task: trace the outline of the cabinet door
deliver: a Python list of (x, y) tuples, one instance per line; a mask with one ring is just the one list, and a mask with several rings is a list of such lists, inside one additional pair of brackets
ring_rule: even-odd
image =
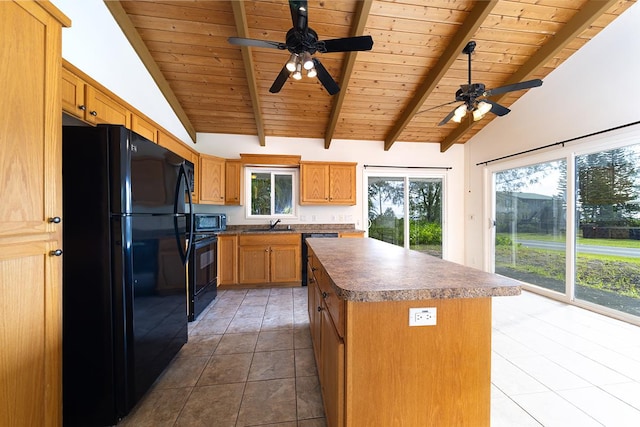
[(270, 281), (275, 283), (294, 282), (301, 282), (301, 250), (300, 245), (272, 245), (270, 249), (270, 268), (271, 274)]
[(225, 174), (225, 160), (214, 156), (200, 155), (200, 192), (199, 199), (200, 203), (213, 204), (224, 204)]
[[(316, 283), (311, 281), (308, 286), (308, 307), (310, 327), (310, 332), (317, 368), (319, 375), (322, 371), (322, 361), (320, 353), (321, 319), (322, 313), (321, 314), (322, 305), (320, 292)], [(312, 276), (310, 274), (310, 281)]]
[[(60, 426), (62, 422), (62, 372), (61, 368), (62, 328), (62, 257), (50, 256), (51, 251), (61, 248), (62, 211), (61, 188), (61, 22), (69, 26), (68, 19), (58, 12), (54, 18), (55, 7), (34, 1), (0, 1), (0, 95), (0, 115), (4, 124), (0, 128), (0, 187), (3, 193), (0, 214), (0, 426)], [(57, 218), (55, 223), (48, 220), (52, 217)]]
[(69, 71), (63, 68), (61, 83), (62, 106), (63, 111), (76, 117), (84, 121), (86, 108), (85, 101), (85, 82)]
[(355, 165), (349, 165), (331, 164), (329, 173), (330, 187), (329, 201), (333, 204), (341, 204), (356, 205), (356, 170)]
[(226, 160), (225, 167), (225, 205), (242, 205), (242, 164), (240, 160)]
[(269, 283), (269, 267), (270, 251), (269, 246), (239, 246), (239, 282), (242, 284), (248, 284)]
[(85, 113), (85, 120), (90, 123), (95, 124), (108, 124), (123, 125), (128, 128), (131, 128), (131, 122), (130, 113), (126, 107), (99, 90), (89, 85), (85, 85), (85, 91), (87, 110)]
[(300, 204), (326, 204), (329, 200), (329, 165), (322, 163), (301, 163), (301, 193)]
[(235, 284), (238, 282), (238, 256), (237, 235), (220, 235), (218, 238), (218, 285)]
[(333, 325), (329, 312), (326, 309), (321, 311), (321, 330), (320, 334), (321, 340), (320, 348), (322, 364), (322, 372), (319, 374), (326, 416), (327, 427), (343, 427), (344, 421), (344, 343), (337, 333)]
[(149, 140), (158, 143), (158, 131), (155, 125), (149, 121), (144, 118), (132, 113), (131, 118), (131, 129), (135, 132)]

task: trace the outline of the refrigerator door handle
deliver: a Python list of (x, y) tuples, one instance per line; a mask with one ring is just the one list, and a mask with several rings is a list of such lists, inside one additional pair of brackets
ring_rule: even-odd
[[(179, 249), (180, 257), (183, 265), (186, 265), (191, 252), (191, 244), (194, 235), (193, 228), (192, 214), (193, 207), (191, 191), (188, 177), (183, 163), (180, 167), (176, 188), (174, 200), (174, 230), (176, 239)], [(181, 183), (184, 178), (185, 185), (186, 183), (189, 205), (189, 210), (187, 224), (189, 228), (188, 233), (188, 243), (186, 249), (181, 246), (180, 235), (178, 228), (178, 205), (184, 196), (181, 193)]]

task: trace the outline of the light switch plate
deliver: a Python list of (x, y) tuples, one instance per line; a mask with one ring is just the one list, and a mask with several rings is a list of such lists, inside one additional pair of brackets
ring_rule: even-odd
[(433, 307), (426, 308), (409, 308), (409, 326), (432, 326), (436, 325), (437, 321), (437, 308)]

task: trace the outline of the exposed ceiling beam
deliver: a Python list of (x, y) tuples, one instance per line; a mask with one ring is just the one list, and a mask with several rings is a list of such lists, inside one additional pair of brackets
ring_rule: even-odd
[(473, 36), (482, 23), (497, 4), (497, 0), (490, 1), (478, 1), (452, 39), (434, 67), (429, 72), (414, 96), (409, 102), (407, 106), (385, 139), (384, 144), (384, 150), (388, 151), (415, 115), (457, 58), (462, 50)]
[[(570, 21), (565, 24), (556, 34), (521, 66), (503, 85), (515, 83), (529, 79), (538, 69), (547, 63), (558, 53), (585, 30), (598, 18), (617, 2), (617, 0), (608, 0), (606, 1), (587, 1), (573, 17)], [(440, 151), (444, 152), (459, 140), (474, 124), (472, 120), (461, 122), (459, 126), (450, 133), (441, 143)], [(490, 98), (497, 102), (508, 94), (503, 94)]]
[[(251, 48), (247, 46), (241, 46), (242, 57), (252, 104), (259, 143), (262, 147), (266, 145), (264, 123), (259, 101), (258, 89), (254, 70), (255, 68)], [(249, 38), (249, 33), (245, 9), (243, 1), (231, 1), (238, 37)]]
[(158, 87), (191, 138), (193, 143), (196, 143), (196, 131), (166, 79), (125, 11), (119, 1), (103, 1), (127, 38), (148, 71)]
[[(346, 94), (348, 85), (355, 63), (358, 52), (348, 52), (343, 63), (342, 74), (341, 89), (339, 93), (334, 96), (334, 100), (327, 127), (325, 131), (325, 149), (329, 149)], [(372, 0), (364, 0), (357, 3), (354, 19), (352, 26), (352, 36), (359, 36), (363, 35), (365, 26), (372, 4)]]

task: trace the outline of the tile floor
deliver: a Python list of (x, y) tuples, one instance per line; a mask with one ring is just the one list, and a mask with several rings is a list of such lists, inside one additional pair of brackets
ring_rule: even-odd
[[(201, 426), (216, 427), (257, 426), (300, 427), (325, 426), (321, 397), (308, 328), (306, 288), (221, 291), (216, 299), (190, 326), (189, 341), (139, 404), (119, 425), (126, 426)], [(524, 291), (521, 296), (494, 298), (493, 325), (492, 410), (491, 426), (496, 427), (539, 426), (612, 426), (617, 427), (640, 426), (640, 328)]]

